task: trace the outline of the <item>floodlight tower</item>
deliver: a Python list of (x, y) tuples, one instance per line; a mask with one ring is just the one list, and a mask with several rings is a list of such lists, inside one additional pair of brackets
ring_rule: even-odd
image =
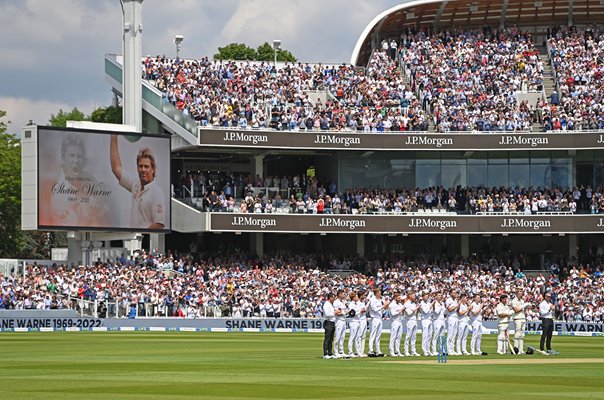
[(179, 59), (180, 59), (180, 52), (182, 47), (182, 43), (184, 39), (184, 36), (179, 34), (177, 34), (174, 39), (174, 43), (176, 46), (176, 58)]
[(275, 71), (277, 68), (277, 52), (281, 47), (281, 40), (276, 39), (274, 40), (273, 40), (274, 58)]
[(142, 18), (142, 6), (143, 0), (120, 0), (122, 5), (123, 15), (123, 70), (122, 83), (123, 91), (122, 95), (123, 101), (123, 123), (127, 125), (132, 125), (136, 127), (136, 131), (142, 132), (142, 76), (141, 69), (142, 47), (142, 33), (143, 29)]

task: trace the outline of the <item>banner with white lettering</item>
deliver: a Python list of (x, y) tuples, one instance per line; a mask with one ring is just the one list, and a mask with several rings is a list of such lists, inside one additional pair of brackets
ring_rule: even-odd
[(436, 233), (481, 234), (545, 234), (580, 233), (604, 233), (604, 217), (596, 215), (529, 215), (519, 214), (475, 216), (471, 215), (405, 214), (367, 215), (315, 214), (308, 215), (294, 214), (254, 214), (210, 213), (210, 231), (254, 232), (315, 233), (331, 232), (344, 233)]
[(504, 150), (527, 150), (546, 149), (550, 150), (593, 149), (604, 148), (604, 132), (558, 133), (501, 132), (485, 133), (419, 133), (413, 132), (391, 133), (321, 132), (288, 132), (257, 130), (230, 130), (199, 128), (199, 142), (200, 146), (217, 147), (291, 148), (310, 149), (323, 149), (388, 150), (392, 151), (409, 150), (453, 150), (457, 151)]

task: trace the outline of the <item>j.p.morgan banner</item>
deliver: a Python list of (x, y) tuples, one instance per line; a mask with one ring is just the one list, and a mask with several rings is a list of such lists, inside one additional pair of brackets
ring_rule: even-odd
[(286, 214), (251, 214), (211, 213), (210, 218), (210, 231), (308, 233), (354, 233), (451, 234), (553, 234), (576, 233), (604, 233), (604, 216), (578, 215), (538, 215), (459, 216), (455, 215), (432, 216), (416, 215), (356, 215), (318, 214), (308, 215)]
[(381, 133), (313, 132), (288, 132), (253, 130), (227, 130), (199, 128), (199, 145), (213, 147), (292, 148), (306, 149), (363, 150), (453, 150), (458, 151), (479, 150), (534, 150), (543, 149), (552, 150), (591, 149), (604, 148), (604, 132), (576, 133), (479, 133), (453, 133), (447, 134), (425, 133)]

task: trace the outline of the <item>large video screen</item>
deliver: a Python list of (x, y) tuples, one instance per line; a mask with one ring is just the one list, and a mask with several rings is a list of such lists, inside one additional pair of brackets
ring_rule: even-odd
[(38, 127), (38, 228), (85, 230), (126, 230), (140, 232), (170, 231), (171, 227), (170, 178), (170, 140), (167, 136), (44, 127)]

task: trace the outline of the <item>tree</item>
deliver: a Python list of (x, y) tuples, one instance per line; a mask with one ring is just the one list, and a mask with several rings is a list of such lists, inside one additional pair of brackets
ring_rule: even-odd
[(0, 197), (0, 258), (8, 258), (15, 257), (20, 250), (23, 240), (23, 236), (20, 229), (21, 205), (21, 149), (19, 140), (14, 136), (7, 132), (7, 123), (2, 120), (6, 115), (5, 111), (0, 110), (0, 192), (2, 195)]
[[(272, 46), (267, 42), (266, 42), (257, 48), (257, 61), (274, 61), (274, 50)], [(277, 60), (281, 62), (296, 62), (297, 60), (296, 58), (290, 51), (282, 49), (277, 49)]]
[(66, 123), (68, 120), (77, 121), (83, 121), (87, 119), (84, 113), (80, 111), (76, 106), (70, 112), (66, 112), (61, 109), (59, 111), (56, 115), (52, 113), (49, 121), (49, 125), (55, 127), (66, 127)]
[(214, 56), (214, 60), (255, 60), (257, 56), (256, 50), (244, 44), (240, 43), (232, 43), (226, 46), (218, 48), (218, 52)]
[(107, 107), (99, 107), (92, 111), (92, 113), (86, 118), (93, 122), (103, 123), (107, 123), (122, 124), (122, 107), (118, 106), (109, 106)]

